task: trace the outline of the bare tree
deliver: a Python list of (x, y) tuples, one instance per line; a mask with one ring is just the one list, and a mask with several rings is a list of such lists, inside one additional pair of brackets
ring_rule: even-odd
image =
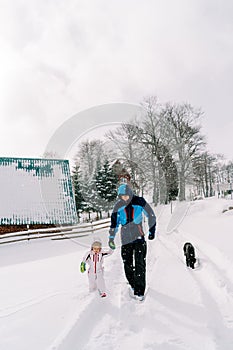
[(61, 157), (55, 152), (49, 151), (51, 152), (44, 152), (43, 156), (42, 157), (42, 158), (49, 159), (61, 159)]
[(133, 121), (127, 124), (123, 124), (115, 130), (107, 133), (106, 137), (113, 142), (115, 150), (117, 149), (117, 158), (121, 160), (123, 167), (127, 169), (131, 177), (131, 182), (135, 189), (136, 190), (140, 190), (142, 191), (145, 186), (146, 178), (145, 172), (146, 164), (146, 158), (143, 154), (143, 150), (139, 147), (137, 138), (136, 133), (135, 125), (137, 122)]
[(87, 178), (91, 178), (94, 173), (95, 169), (97, 163), (102, 163), (104, 159), (105, 155), (104, 154), (104, 142), (100, 140), (87, 140), (82, 142), (79, 146), (78, 152), (76, 153), (75, 158), (76, 162), (78, 159), (78, 162), (80, 166), (80, 170)]
[(165, 119), (162, 114), (162, 106), (157, 101), (157, 97), (150, 97), (143, 101), (142, 105), (145, 111), (145, 116), (140, 126), (136, 125), (138, 142), (147, 148), (151, 156), (151, 168), (153, 176), (153, 199), (156, 204), (159, 196), (159, 202), (166, 203), (171, 200), (175, 199), (178, 193), (177, 178), (177, 171), (173, 156), (168, 146), (169, 143), (165, 142), (164, 137)]
[[(221, 155), (214, 155), (207, 152), (204, 152), (194, 157), (192, 163), (193, 163), (193, 167), (194, 181), (196, 185), (198, 194), (204, 194), (205, 197), (209, 197), (214, 195), (215, 191), (214, 190), (214, 185), (216, 184), (218, 188), (220, 180), (219, 176), (221, 168), (221, 163), (218, 161), (223, 159)], [(218, 190), (219, 193), (219, 187)]]
[(178, 191), (178, 178), (176, 166), (168, 146), (169, 143), (164, 143), (164, 120), (166, 119), (161, 117), (161, 107), (157, 102), (156, 96), (145, 99), (142, 105), (145, 112), (144, 117), (142, 121), (134, 120), (129, 124), (124, 124), (119, 128), (113, 132), (108, 133), (108, 137), (113, 141), (120, 152), (120, 156), (123, 158), (125, 166), (129, 169), (130, 174), (132, 177), (132, 182), (140, 182), (141, 190), (147, 185), (152, 184), (153, 198), (153, 203), (166, 203), (171, 200), (176, 198)]
[(176, 159), (179, 178), (179, 200), (185, 200), (185, 190), (187, 177), (190, 171), (190, 168), (192, 164), (192, 160), (197, 153), (205, 145), (204, 138), (200, 132), (201, 128), (199, 122), (202, 112), (198, 109), (196, 109), (189, 104), (174, 104), (168, 103), (162, 108), (161, 115), (166, 122), (164, 132), (166, 142), (169, 142), (169, 149)]

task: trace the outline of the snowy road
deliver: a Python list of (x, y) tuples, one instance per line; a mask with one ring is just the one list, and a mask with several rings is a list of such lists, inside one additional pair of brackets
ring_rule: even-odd
[[(125, 350), (131, 348), (138, 350), (188, 350), (214, 350), (220, 349), (229, 350), (233, 348), (233, 258), (231, 252), (233, 240), (231, 236), (233, 213), (221, 214), (222, 208), (228, 203), (223, 200), (212, 199), (193, 203), (188, 209), (176, 208), (172, 216), (174, 232), (171, 231), (171, 216), (169, 207), (165, 207), (159, 215), (159, 234), (156, 240), (148, 242), (147, 267), (147, 280), (148, 290), (146, 299), (142, 304), (130, 299), (123, 272), (119, 249), (105, 261), (105, 277), (108, 290), (108, 297), (102, 300), (96, 295), (87, 293), (88, 287), (86, 274), (79, 274), (79, 263), (93, 237), (83, 237), (78, 240), (48, 241), (22, 243), (1, 247), (0, 262), (1, 293), (0, 304), (0, 350), (110, 350)], [(194, 271), (185, 267), (182, 249), (185, 241), (191, 241), (196, 248), (200, 266)], [(107, 231), (102, 231), (101, 236), (107, 246)]]

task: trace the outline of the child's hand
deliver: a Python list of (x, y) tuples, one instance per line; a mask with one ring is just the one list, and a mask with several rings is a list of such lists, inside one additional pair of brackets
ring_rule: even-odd
[(82, 272), (83, 274), (86, 270), (86, 263), (85, 262), (81, 262), (80, 267), (81, 274)]

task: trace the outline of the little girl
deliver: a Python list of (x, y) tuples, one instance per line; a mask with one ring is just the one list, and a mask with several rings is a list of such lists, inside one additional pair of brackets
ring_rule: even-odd
[(91, 248), (91, 250), (87, 252), (83, 258), (83, 259), (80, 266), (80, 270), (82, 273), (86, 271), (86, 262), (89, 266), (88, 273), (89, 286), (89, 290), (90, 292), (94, 291), (98, 289), (99, 293), (101, 297), (106, 297), (106, 289), (105, 285), (104, 276), (103, 277), (104, 271), (103, 262), (104, 258), (112, 254), (113, 250), (112, 249), (106, 250), (102, 250), (102, 245), (100, 240), (96, 240), (92, 243)]

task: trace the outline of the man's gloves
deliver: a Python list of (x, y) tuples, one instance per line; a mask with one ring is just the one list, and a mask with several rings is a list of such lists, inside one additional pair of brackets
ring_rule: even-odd
[(116, 248), (114, 241), (114, 239), (110, 238), (108, 243), (110, 248), (113, 250)]
[(148, 238), (149, 240), (153, 240), (155, 237), (155, 233), (153, 233), (149, 232)]
[(86, 271), (86, 263), (85, 262), (81, 262), (80, 267), (80, 272), (83, 273)]

